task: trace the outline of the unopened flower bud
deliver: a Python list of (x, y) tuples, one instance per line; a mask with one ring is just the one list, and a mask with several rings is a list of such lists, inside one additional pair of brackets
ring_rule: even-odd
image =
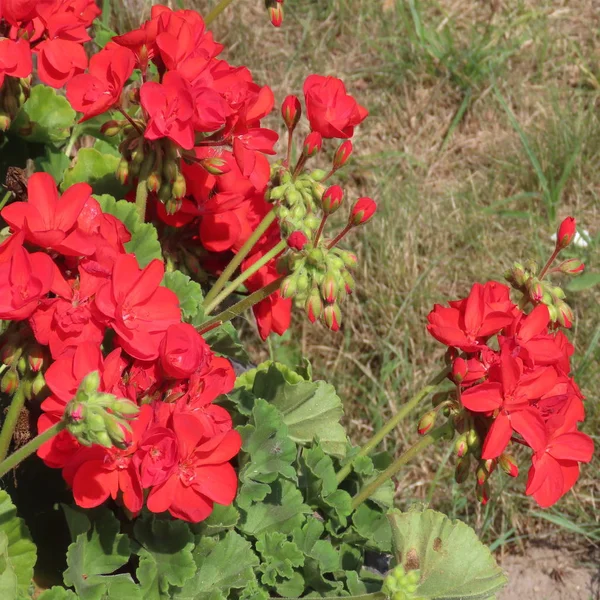
[(314, 248), (308, 253), (307, 258), (308, 263), (313, 266), (317, 267), (323, 264), (325, 257), (322, 248)]
[(564, 301), (560, 300), (556, 304), (557, 316), (557, 320), (559, 324), (567, 329), (571, 327), (573, 322), (574, 316), (572, 311), (570, 307)]
[(277, 2), (274, 6), (269, 7), (268, 12), (269, 10), (269, 17), (274, 27), (280, 27), (283, 21), (284, 14), (283, 11), (283, 7), (281, 3)]
[(476, 473), (477, 481), (478, 485), (480, 486), (484, 484), (487, 480), (488, 479), (490, 474), (488, 472), (483, 466), (484, 465), (480, 465), (477, 469)]
[(499, 461), (498, 461), (501, 468), (505, 473), (512, 477), (517, 477), (519, 473), (518, 466), (514, 457), (506, 453), (500, 454)]
[(528, 281), (527, 287), (528, 287), (529, 296), (532, 302), (537, 303), (541, 302), (543, 298), (544, 294), (544, 290), (542, 284), (537, 278), (533, 278)]
[[(326, 170), (320, 169), (314, 169), (310, 174), (310, 178), (317, 183), (322, 181), (326, 178), (327, 174)], [(322, 191), (320, 195), (321, 197), (322, 195)], [(315, 189), (314, 186), (313, 189)]]
[(351, 268), (355, 268), (358, 263), (358, 257), (354, 253), (347, 251), (341, 251), (340, 255), (346, 267)]
[(469, 474), (471, 459), (469, 453), (463, 457), (458, 459), (456, 463), (455, 472), (454, 477), (456, 482), (460, 484), (465, 482), (467, 479)]
[(570, 245), (576, 233), (576, 220), (572, 217), (568, 217), (563, 220), (557, 231), (556, 249), (561, 250), (565, 248)]
[(121, 126), (119, 121), (113, 120), (109, 120), (102, 124), (100, 131), (104, 136), (109, 137), (113, 137), (119, 134), (121, 130)]
[(17, 363), (17, 369), (20, 374), (23, 375), (26, 373), (28, 364), (26, 357), (22, 355), (18, 358)]
[(165, 210), (168, 215), (173, 215), (178, 212), (181, 208), (183, 203), (181, 199), (170, 197), (165, 204)]
[(223, 175), (231, 171), (231, 168), (227, 161), (221, 158), (217, 157), (210, 157), (201, 161), (201, 166), (209, 173), (213, 175), (218, 176)]
[(454, 445), (454, 451), (457, 457), (460, 458), (464, 457), (468, 453), (469, 447), (467, 441), (467, 435), (465, 432), (456, 439)]
[(353, 293), (356, 288), (356, 283), (349, 271), (345, 270), (341, 272), (344, 285), (344, 288), (347, 294), (350, 295)]
[(303, 148), (303, 152), (306, 157), (312, 157), (316, 155), (322, 148), (322, 137), (320, 133), (312, 131), (306, 138), (304, 142)]
[(0, 131), (5, 132), (10, 128), (12, 121), (10, 117), (6, 114), (0, 113)]
[(322, 319), (326, 326), (331, 330), (335, 332), (339, 330), (340, 328), (342, 318), (340, 309), (337, 303), (333, 304), (327, 304), (323, 310)]
[(485, 506), (488, 502), (490, 497), (490, 489), (489, 484), (487, 481), (482, 484), (478, 484), (476, 487), (476, 495), (477, 499), (481, 504)]
[(156, 172), (151, 172), (146, 181), (147, 188), (149, 192), (156, 193), (160, 189), (161, 183), (161, 179), (160, 174)]
[(375, 213), (377, 208), (375, 201), (368, 197), (364, 197), (358, 199), (352, 209), (349, 220), (349, 224), (353, 226), (359, 226), (369, 221)]
[(172, 188), (172, 193), (173, 197), (177, 199), (181, 199), (185, 197), (187, 190), (186, 182), (185, 178), (182, 173), (178, 173), (173, 183)]
[(127, 160), (121, 159), (117, 167), (116, 178), (124, 185), (126, 184), (129, 178), (129, 164)]
[(79, 389), (89, 396), (97, 392), (98, 388), (100, 384), (100, 376), (98, 371), (92, 371), (85, 376), (80, 384)]
[(297, 288), (296, 278), (293, 274), (287, 276), (283, 281), (280, 288), (280, 293), (283, 298), (290, 298), (294, 296), (296, 292)]
[(338, 287), (337, 280), (335, 274), (328, 270), (321, 284), (321, 291), (323, 299), (328, 303), (331, 304), (335, 302), (338, 292)]
[(281, 110), (282, 117), (288, 130), (293, 131), (300, 119), (302, 110), (300, 102), (297, 96), (293, 95), (288, 95), (282, 103)]
[(39, 395), (44, 388), (46, 384), (45, 379), (43, 373), (38, 372), (36, 376), (32, 382), (32, 387), (33, 395), (35, 396)]
[(576, 275), (584, 271), (585, 266), (583, 262), (576, 258), (572, 258), (574, 259), (569, 259), (561, 263), (558, 268), (561, 272), (572, 275)]
[(309, 320), (312, 324), (320, 318), (323, 311), (323, 304), (319, 290), (315, 287), (308, 296), (305, 305), (305, 310)]
[(30, 369), (35, 372), (39, 372), (43, 365), (46, 354), (41, 346), (37, 344), (34, 344), (27, 349), (27, 359)]
[(333, 166), (334, 170), (337, 170), (343, 166), (347, 161), (351, 155), (353, 150), (353, 146), (351, 140), (346, 140), (339, 146), (335, 153), (333, 161)]
[(139, 412), (139, 407), (133, 402), (129, 400), (125, 399), (116, 399), (111, 405), (111, 410), (116, 414), (121, 416), (128, 417), (136, 416)]
[(452, 368), (452, 379), (455, 384), (460, 384), (466, 378), (468, 371), (468, 366), (466, 361), (463, 358), (459, 357), (454, 360)]
[(467, 433), (467, 443), (470, 450), (475, 450), (480, 446), (481, 440), (479, 435), (475, 429), (470, 429)]
[[(286, 198), (290, 205), (295, 207), (297, 205), (301, 205), (302, 201), (302, 196), (300, 192), (296, 189), (292, 188), (288, 188), (286, 194)], [(304, 208), (303, 204), (301, 208)]]
[(431, 410), (424, 414), (421, 418), (418, 424), (418, 431), (419, 435), (426, 435), (434, 427), (437, 417), (437, 411)]
[(17, 372), (15, 368), (10, 368), (3, 376), (0, 382), (0, 391), (6, 394), (10, 395), (14, 394), (19, 386), (19, 377)]
[(101, 431), (96, 434), (95, 439), (95, 443), (107, 448), (112, 448), (113, 444), (107, 432)]
[(333, 185), (326, 189), (322, 197), (321, 202), (323, 211), (326, 215), (330, 215), (336, 212), (342, 204), (343, 196), (343, 189), (338, 185)]
[(290, 248), (294, 250), (299, 251), (303, 250), (306, 245), (309, 241), (306, 235), (300, 231), (293, 231), (287, 239), (287, 243)]

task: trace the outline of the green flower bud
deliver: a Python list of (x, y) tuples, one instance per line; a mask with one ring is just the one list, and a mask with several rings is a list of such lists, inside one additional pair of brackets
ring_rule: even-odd
[(172, 198), (173, 194), (173, 186), (167, 182), (163, 182), (158, 192), (158, 197), (161, 202), (165, 204)]
[(83, 391), (88, 396), (96, 393), (100, 384), (100, 376), (98, 371), (93, 371), (86, 375), (79, 386), (79, 390)]
[(327, 175), (327, 171), (320, 169), (315, 169), (310, 173), (309, 177), (311, 178), (315, 181), (320, 182), (324, 180)]
[(35, 397), (40, 394), (44, 388), (46, 384), (44, 376), (42, 372), (38, 372), (36, 376), (32, 382), (32, 390)]
[(454, 477), (456, 482), (460, 484), (465, 482), (467, 480), (469, 473), (471, 460), (469, 453), (467, 455), (457, 460), (456, 464)]
[(272, 188), (270, 192), (270, 199), (273, 200), (281, 200), (284, 196), (286, 193), (288, 189), (288, 185), (286, 184), (287, 185), (282, 185)]
[(14, 394), (19, 386), (19, 377), (17, 371), (12, 368), (5, 373), (0, 381), (0, 390), (4, 393), (10, 395)]
[(289, 205), (293, 206), (302, 202), (302, 194), (297, 190), (293, 188), (288, 187), (286, 195), (286, 198), (289, 204)]

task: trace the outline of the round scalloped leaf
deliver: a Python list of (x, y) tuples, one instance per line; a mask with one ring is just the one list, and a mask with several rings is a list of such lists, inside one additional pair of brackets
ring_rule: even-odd
[(415, 594), (433, 600), (489, 600), (495, 598), (495, 594), (506, 584), (507, 579), (501, 568), (497, 565), (490, 551), (478, 538), (474, 530), (461, 521), (453, 521), (443, 514), (426, 508), (426, 511), (412, 510), (403, 513), (397, 510), (389, 511), (388, 518), (392, 528), (393, 544), (398, 563), (403, 565), (406, 570), (420, 570), (421, 578)]
[(75, 183), (81, 182), (85, 182), (89, 184), (95, 194), (109, 194), (115, 197), (123, 197), (128, 190), (117, 179), (115, 174), (120, 159), (112, 154), (104, 154), (93, 148), (82, 148), (78, 153), (74, 165), (65, 171), (61, 189), (64, 190)]
[(104, 194), (95, 197), (104, 212), (111, 214), (120, 220), (125, 226), (132, 236), (130, 241), (125, 246), (128, 253), (134, 253), (141, 268), (145, 267), (148, 263), (155, 259), (163, 260), (161, 248), (156, 229), (151, 223), (141, 223), (135, 204), (129, 202), (125, 200), (117, 200), (112, 196), (108, 194)]
[(163, 281), (163, 285), (174, 292), (178, 296), (184, 322), (190, 323), (198, 314), (203, 300), (202, 287), (188, 276), (177, 270), (165, 274)]
[(37, 597), (37, 600), (78, 600), (78, 596), (70, 590), (57, 586), (53, 586), (53, 587), (44, 591), (41, 595)]
[[(7, 492), (0, 490), (0, 535), (4, 540), (3, 547), (0, 551), (4, 564), (4, 571), (0, 576), (3, 584), (9, 581), (16, 582), (17, 598), (29, 598), (28, 590), (33, 576), (33, 569), (37, 559), (36, 547), (32, 540), (28, 529), (23, 520), (17, 516), (16, 509)], [(2, 595), (3, 599), (9, 600), (10, 596)]]
[(57, 94), (55, 90), (45, 85), (37, 85), (32, 88), (30, 96), (23, 105), (14, 122), (11, 129), (28, 141), (42, 143), (56, 143), (64, 141), (69, 137), (71, 128), (75, 123), (76, 113), (66, 98)]

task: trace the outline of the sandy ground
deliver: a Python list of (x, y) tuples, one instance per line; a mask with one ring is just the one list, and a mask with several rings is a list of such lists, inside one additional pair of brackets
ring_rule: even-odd
[(558, 549), (529, 547), (526, 556), (507, 556), (501, 563), (509, 578), (509, 584), (499, 596), (498, 600), (600, 600), (600, 561), (596, 555), (595, 559), (591, 553), (575, 553)]

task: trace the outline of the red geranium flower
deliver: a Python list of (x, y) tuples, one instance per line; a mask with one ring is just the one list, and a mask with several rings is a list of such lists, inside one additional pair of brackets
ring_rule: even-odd
[(208, 345), (192, 325), (185, 323), (177, 323), (169, 327), (160, 345), (160, 363), (164, 373), (169, 377), (177, 379), (183, 379), (191, 376), (195, 371), (206, 369), (213, 355)]
[(29, 44), (26, 40), (21, 39), (14, 41), (7, 38), (0, 38), (0, 87), (3, 85), (5, 76), (9, 76), (22, 78), (27, 77), (31, 74), (32, 68), (31, 50)]

